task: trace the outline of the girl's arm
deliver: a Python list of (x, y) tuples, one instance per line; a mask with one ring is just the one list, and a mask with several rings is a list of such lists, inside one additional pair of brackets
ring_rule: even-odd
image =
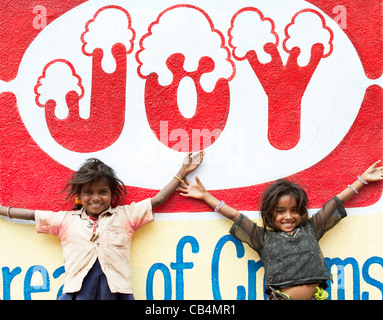
[[(199, 199), (203, 201), (208, 204), (211, 208), (215, 209), (220, 203), (220, 201), (208, 192), (203, 185), (197, 176), (195, 177), (196, 183), (192, 183), (185, 179), (186, 184), (182, 184), (178, 189), (181, 193), (180, 192), (181, 196), (194, 198)], [(225, 204), (224, 204), (219, 208), (218, 212), (225, 217), (235, 222), (240, 215), (238, 211)]]
[(33, 210), (16, 208), (1, 206), (0, 207), (0, 215), (4, 216), (8, 216), (10, 218), (14, 218), (26, 220), (35, 220), (35, 211)]
[(187, 175), (195, 170), (203, 160), (204, 152), (203, 150), (198, 153), (192, 156), (192, 152), (188, 153), (184, 160), (181, 168), (171, 181), (151, 199), (152, 209), (164, 203), (176, 189), (177, 189), (181, 182), (185, 180)]
[(379, 160), (369, 167), (360, 177), (360, 179), (358, 179), (351, 185), (345, 189), (339, 194), (337, 196), (343, 204), (349, 200), (358, 192), (363, 188), (366, 183), (383, 180), (383, 167), (378, 167), (378, 164), (382, 161), (380, 160)]

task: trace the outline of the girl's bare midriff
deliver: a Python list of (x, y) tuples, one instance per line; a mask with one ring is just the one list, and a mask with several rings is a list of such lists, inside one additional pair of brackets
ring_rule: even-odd
[(318, 284), (305, 284), (303, 285), (298, 286), (283, 288), (281, 288), (280, 291), (289, 295), (292, 300), (309, 300), (313, 298), (316, 290), (316, 287), (318, 287)]

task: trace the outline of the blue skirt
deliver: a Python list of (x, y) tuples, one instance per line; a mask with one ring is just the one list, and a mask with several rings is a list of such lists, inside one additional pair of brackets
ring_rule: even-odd
[(84, 279), (80, 291), (72, 293), (65, 293), (57, 300), (134, 300), (133, 294), (113, 293), (110, 291), (105, 274), (102, 271), (98, 258), (93, 266)]

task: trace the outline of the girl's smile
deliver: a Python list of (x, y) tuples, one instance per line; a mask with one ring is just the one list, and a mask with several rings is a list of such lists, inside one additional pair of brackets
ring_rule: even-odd
[(111, 190), (105, 178), (99, 180), (92, 183), (84, 185), (81, 190), (80, 199), (83, 206), (88, 214), (95, 218), (104, 211), (107, 210), (111, 203), (112, 197)]
[(274, 210), (274, 225), (278, 230), (286, 233), (293, 234), (295, 228), (300, 225), (301, 221), (301, 217), (298, 211), (298, 207), (297, 202), (295, 198), (288, 195), (284, 195), (279, 198), (276, 206)]

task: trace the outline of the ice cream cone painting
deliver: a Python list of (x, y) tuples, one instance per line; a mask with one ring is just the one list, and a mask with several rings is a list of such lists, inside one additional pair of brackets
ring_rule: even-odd
[[(233, 16), (229, 33), (229, 42), (233, 50), (233, 56), (238, 60), (247, 60), (260, 82), (268, 97), (268, 138), (271, 145), (278, 149), (287, 150), (294, 148), (298, 144), (300, 137), (301, 105), (302, 97), (321, 59), (331, 55), (333, 32), (327, 25), (322, 15), (317, 11), (310, 9), (302, 10), (296, 13), (285, 29), (285, 38), (283, 42), (283, 50), (290, 54), (285, 66), (277, 49), (279, 42), (279, 37), (275, 30), (275, 24), (273, 20), (263, 16), (262, 12), (253, 7), (242, 9)], [(314, 30), (307, 32), (310, 27)]]
[[(138, 70), (140, 76), (146, 80), (145, 89), (145, 106), (149, 124), (159, 140), (172, 149), (185, 152), (206, 149), (217, 139), (225, 127), (230, 108), (230, 96), (229, 81), (235, 76), (235, 68), (222, 33), (215, 29), (210, 17), (198, 7), (183, 5), (172, 7), (161, 13), (155, 22), (150, 25), (148, 33), (140, 40), (141, 48), (137, 55), (140, 64)], [(166, 125), (166, 130), (172, 130), (183, 129), (185, 134), (178, 139), (162, 139), (161, 132), (161, 126)]]

